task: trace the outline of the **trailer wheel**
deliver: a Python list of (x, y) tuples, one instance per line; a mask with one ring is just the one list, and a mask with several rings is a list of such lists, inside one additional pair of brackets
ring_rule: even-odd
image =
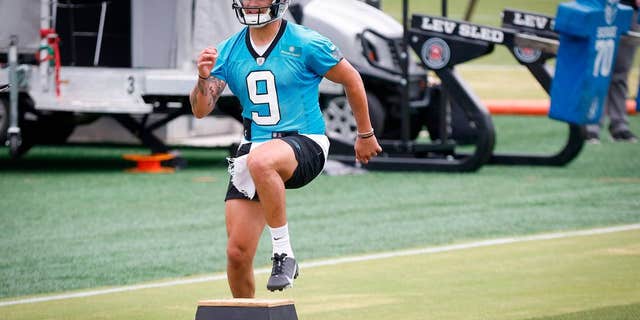
[(7, 99), (3, 97), (0, 97), (0, 145), (4, 145), (5, 142), (7, 138), (7, 132), (9, 124), (9, 103)]
[[(357, 132), (356, 122), (348, 102), (346, 96), (338, 96), (332, 98), (327, 101), (326, 106), (323, 111), (323, 116), (325, 120), (326, 128), (326, 132), (329, 137), (335, 137), (352, 141), (356, 140)], [(367, 92), (369, 114), (372, 126), (375, 132), (379, 135), (383, 133), (386, 114), (379, 99), (371, 93)]]
[(24, 152), (22, 147), (21, 149), (21, 140), (20, 136), (14, 134), (9, 137), (10, 157), (13, 159), (18, 159)]

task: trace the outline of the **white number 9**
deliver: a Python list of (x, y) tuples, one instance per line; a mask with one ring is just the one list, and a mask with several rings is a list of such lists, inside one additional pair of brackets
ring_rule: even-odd
[[(279, 107), (277, 91), (275, 83), (275, 77), (271, 71), (253, 71), (246, 78), (249, 97), (253, 104), (268, 104), (269, 108), (269, 114), (262, 116), (256, 111), (252, 111), (252, 121), (258, 125), (275, 125), (279, 123), (281, 116)], [(258, 84), (264, 81), (266, 89), (266, 93), (258, 93)]]

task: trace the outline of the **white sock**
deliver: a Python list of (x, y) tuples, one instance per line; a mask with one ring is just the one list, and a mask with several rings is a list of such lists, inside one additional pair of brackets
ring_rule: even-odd
[(290, 242), (288, 228), (288, 224), (284, 224), (286, 225), (280, 227), (274, 228), (269, 227), (272, 242), (273, 254), (280, 254), (285, 253), (289, 257), (293, 258), (294, 257), (292, 249)]

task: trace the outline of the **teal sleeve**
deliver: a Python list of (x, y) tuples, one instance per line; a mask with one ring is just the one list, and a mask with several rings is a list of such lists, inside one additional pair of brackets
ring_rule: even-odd
[(217, 46), (218, 53), (218, 57), (215, 65), (210, 74), (210, 75), (219, 79), (223, 81), (227, 82), (227, 71), (226, 73), (228, 57), (230, 52), (231, 46), (229, 40), (225, 40)]
[(305, 51), (307, 52), (306, 62), (310, 70), (323, 77), (329, 70), (342, 60), (343, 56), (340, 50), (328, 39), (319, 35), (309, 42), (308, 47)]

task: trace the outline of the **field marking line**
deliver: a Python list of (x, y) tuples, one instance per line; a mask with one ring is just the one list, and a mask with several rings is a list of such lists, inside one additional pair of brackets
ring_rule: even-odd
[[(618, 226), (583, 230), (551, 233), (517, 237), (511, 237), (492, 239), (473, 242), (433, 247), (395, 251), (373, 254), (315, 261), (300, 263), (300, 267), (305, 269), (318, 267), (392, 258), (397, 257), (438, 253), (509, 244), (536, 241), (615, 233), (640, 229), (640, 223)], [(226, 273), (209, 276), (204, 276), (193, 278), (126, 286), (64, 294), (60, 294), (15, 300), (1, 301), (0, 307), (78, 298), (148, 289), (200, 283), (205, 282), (226, 280)], [(271, 268), (261, 268), (254, 270), (255, 274), (266, 274), (271, 272)]]

